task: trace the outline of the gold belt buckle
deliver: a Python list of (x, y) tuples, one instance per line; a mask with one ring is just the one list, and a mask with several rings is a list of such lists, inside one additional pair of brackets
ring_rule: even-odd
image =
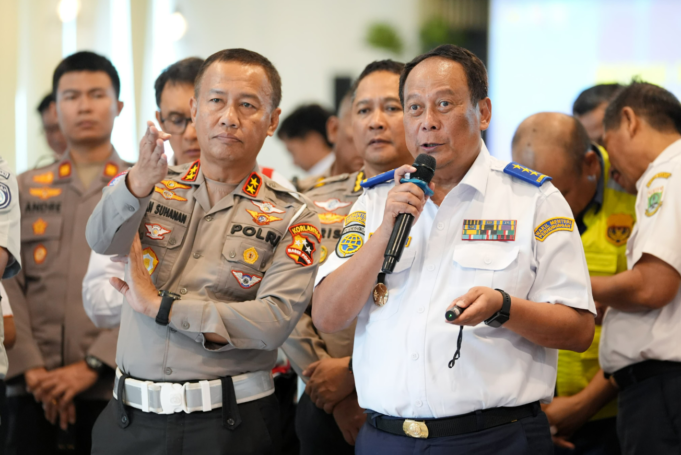
[(405, 419), (403, 425), (403, 430), (406, 435), (415, 438), (428, 438), (429, 432), (428, 428), (425, 423), (426, 422), (412, 420), (410, 419)]

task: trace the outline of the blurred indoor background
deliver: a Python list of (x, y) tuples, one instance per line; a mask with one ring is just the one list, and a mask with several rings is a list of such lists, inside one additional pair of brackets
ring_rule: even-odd
[[(485, 61), (490, 73), (490, 94), (493, 105), (493, 121), (486, 138), (492, 154), (509, 159), (511, 135), (520, 121), (529, 114), (547, 110), (571, 113), (571, 105), (580, 90), (599, 82), (628, 82), (636, 75), (681, 95), (681, 1), (677, 0), (251, 0), (0, 0), (0, 107), (0, 136), (4, 139), (1, 154), (19, 172), (35, 166), (41, 156), (49, 154), (36, 108), (43, 96), (51, 90), (51, 74), (61, 58), (78, 50), (91, 50), (109, 57), (120, 72), (125, 109), (115, 125), (113, 143), (124, 159), (136, 160), (138, 140), (156, 110), (152, 84), (162, 69), (177, 60), (189, 56), (205, 57), (222, 48), (244, 47), (261, 53), (274, 62), (283, 79), (283, 117), (304, 102), (318, 102), (332, 109), (354, 78), (369, 61), (387, 58), (405, 61), (445, 41), (469, 48)], [(258, 160), (290, 177), (297, 173), (280, 140), (269, 138)]]

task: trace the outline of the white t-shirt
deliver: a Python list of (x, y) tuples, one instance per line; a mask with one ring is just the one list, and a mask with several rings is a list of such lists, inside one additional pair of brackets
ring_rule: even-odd
[[(386, 278), (390, 300), (382, 307), (376, 306), (370, 296), (358, 317), (354, 343), (353, 364), (359, 403), (362, 407), (387, 415), (406, 418), (442, 418), (495, 407), (518, 406), (540, 400), (549, 403), (554, 393), (557, 365), (557, 351), (537, 345), (504, 327), (494, 329), (483, 324), (464, 328), (461, 356), (452, 369), (447, 366), (455, 351), (459, 327), (445, 322), (445, 311), (454, 300), (476, 285), (502, 289), (513, 296), (538, 302), (558, 303), (595, 313), (583, 247), (568, 204), (551, 182), (538, 187), (505, 173), (506, 163), (491, 157), (483, 143), (480, 154), (460, 184), (449, 192), (439, 207), (429, 200), (410, 234), (411, 239), (393, 273)], [(320, 268), (316, 284), (341, 265), (381, 225), (387, 194), (394, 184), (390, 182), (366, 190), (353, 207), (336, 249)], [(494, 235), (513, 236), (496, 241)], [(480, 224), (478, 231), (470, 226)]]
[[(636, 204), (637, 222), (627, 243), (627, 256), (628, 268), (632, 269), (645, 252), (669, 264), (681, 275), (681, 241), (678, 234), (681, 229), (681, 139), (672, 144), (653, 161), (636, 184), (638, 192)], [(662, 308), (636, 312), (624, 312), (609, 307), (603, 321), (599, 359), (604, 372), (612, 373), (624, 367), (650, 359), (681, 362), (681, 289), (671, 302)]]

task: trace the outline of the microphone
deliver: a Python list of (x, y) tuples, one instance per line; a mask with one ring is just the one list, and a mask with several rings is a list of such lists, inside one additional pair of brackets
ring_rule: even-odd
[[(403, 213), (398, 215), (390, 238), (384, 254), (384, 261), (382, 266), (381, 273), (387, 274), (391, 274), (394, 270), (397, 263), (400, 259), (410, 232), (411, 227), (414, 220), (413, 214)], [(419, 154), (416, 159), (413, 165), (417, 170), (410, 174), (410, 179), (401, 179), (401, 183), (411, 182), (417, 185), (428, 195), (432, 195), (432, 192), (428, 186), (434, 175), (436, 164), (435, 158), (426, 154)]]

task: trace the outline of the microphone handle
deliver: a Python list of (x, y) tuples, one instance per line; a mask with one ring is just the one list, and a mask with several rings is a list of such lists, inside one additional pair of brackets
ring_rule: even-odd
[(414, 218), (413, 215), (406, 213), (401, 213), (397, 218), (384, 255), (384, 260), (381, 272), (384, 273), (391, 274), (394, 270), (396, 264), (400, 259), (410, 232)]

